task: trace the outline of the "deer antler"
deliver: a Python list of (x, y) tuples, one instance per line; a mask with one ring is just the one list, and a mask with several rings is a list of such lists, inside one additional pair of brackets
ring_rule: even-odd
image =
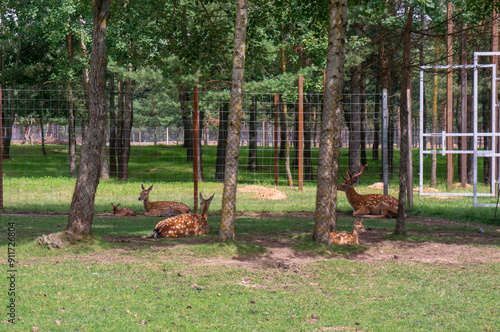
[[(353, 180), (358, 177), (361, 176), (368, 165), (367, 164), (363, 166), (358, 174), (351, 176), (350, 179)], [(353, 170), (352, 175), (354, 172)]]

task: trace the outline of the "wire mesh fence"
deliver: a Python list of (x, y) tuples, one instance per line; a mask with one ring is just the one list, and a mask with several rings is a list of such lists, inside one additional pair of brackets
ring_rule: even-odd
[[(54, 207), (58, 201), (67, 203), (70, 198), (78, 168), (78, 155), (88, 122), (84, 91), (52, 90), (8, 90), (3, 90), (3, 114), (4, 168), (5, 191), (9, 197), (7, 209), (24, 205), (26, 194), (32, 196), (31, 202), (47, 201)], [(126, 190), (128, 185), (137, 187), (139, 183), (169, 183), (193, 181), (193, 122), (194, 96), (192, 92), (113, 91), (108, 93), (108, 112), (105, 157), (100, 170), (112, 179), (125, 180), (120, 186)], [(298, 181), (299, 111), (298, 96), (269, 94), (245, 94), (244, 111), (240, 135), (239, 183), (288, 186), (290, 181), (296, 186)], [(340, 167), (345, 171), (354, 150), (358, 151), (361, 162), (371, 165), (366, 174), (380, 180), (382, 175), (382, 99), (380, 94), (351, 95), (344, 95)], [(224, 178), (225, 142), (227, 135), (230, 91), (208, 92), (198, 93), (200, 162), (199, 179), (206, 183), (222, 182)], [(305, 94), (303, 108), (303, 175), (304, 186), (315, 186), (322, 111), (322, 94)], [(391, 96), (388, 103), (389, 123), (389, 149), (396, 152), (399, 146), (398, 101), (396, 96)], [(392, 180), (397, 181), (399, 164), (393, 162), (397, 156), (390, 154)], [(39, 197), (40, 190), (34, 180), (43, 178), (44, 194), (50, 197)], [(121, 194), (117, 193), (109, 198), (117, 200)], [(287, 163), (291, 170), (287, 174)]]

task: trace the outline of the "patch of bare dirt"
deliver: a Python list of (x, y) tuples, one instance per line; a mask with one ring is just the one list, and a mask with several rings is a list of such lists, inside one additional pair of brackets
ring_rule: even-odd
[[(387, 240), (383, 238), (393, 230), (380, 230), (368, 229), (366, 233), (360, 234), (360, 244), (368, 249), (363, 252), (346, 256), (328, 257), (296, 252), (291, 248), (297, 240), (285, 232), (257, 236), (236, 234), (236, 240), (245, 243), (262, 246), (268, 249), (264, 255), (258, 256), (237, 256), (230, 258), (190, 258), (192, 264), (207, 265), (233, 265), (245, 268), (260, 268), (273, 267), (287, 269), (325, 259), (345, 259), (368, 263), (391, 262), (410, 263), (419, 263), (456, 266), (500, 263), (500, 226), (474, 223), (469, 224), (452, 220), (427, 218), (415, 218), (411, 217), (407, 219), (407, 224), (416, 223), (423, 225), (443, 228), (435, 230), (409, 231), (409, 235), (433, 236), (432, 242), (421, 242), (398, 240)], [(144, 260), (136, 255), (128, 255), (127, 252), (146, 247), (153, 251), (160, 251), (166, 248), (174, 248), (218, 241), (214, 235), (195, 237), (189, 237), (179, 241), (164, 239), (157, 240), (135, 236), (108, 236), (103, 240), (115, 243), (127, 243), (126, 247), (110, 249), (105, 252), (93, 255), (86, 255), (81, 259), (104, 262), (130, 262)], [(313, 218), (313, 212), (307, 211), (285, 213), (271, 213), (239, 212), (236, 217), (269, 219), (286, 218)], [(339, 218), (353, 217), (340, 212)], [(456, 231), (451, 227), (457, 227)]]
[(264, 187), (264, 186), (253, 185), (249, 185), (238, 189), (238, 192), (246, 193), (251, 192), (255, 192), (255, 193), (252, 197), (264, 200), (275, 200), (286, 199), (287, 197), (285, 194), (278, 190), (273, 188)]
[[(469, 230), (452, 230), (446, 229), (429, 232), (423, 231), (419, 232), (413, 231), (407, 235), (431, 235), (438, 239), (434, 242), (420, 242), (383, 239), (392, 231), (384, 231), (369, 229), (360, 236), (360, 244), (368, 249), (363, 252), (346, 256), (327, 257), (318, 255), (295, 252), (291, 246), (298, 240), (289, 236), (285, 237), (280, 233), (258, 236), (236, 235), (236, 241), (265, 247), (269, 249), (264, 255), (252, 257), (246, 256), (237, 256), (230, 258), (213, 257), (190, 261), (192, 264), (207, 265), (233, 265), (245, 268), (271, 267), (289, 269), (305, 264), (327, 259), (345, 259), (368, 263), (391, 262), (436, 264), (437, 265), (478, 265), (496, 263), (500, 263), (500, 226), (473, 223)], [(154, 243), (160, 247), (173, 247), (217, 241), (215, 236), (185, 238), (184, 243), (180, 244), (166, 239), (156, 240), (133, 237), (128, 238), (118, 237), (104, 239), (111, 242), (127, 242), (133, 246), (149, 243)], [(468, 227), (464, 223), (451, 220), (426, 218), (409, 218), (407, 223), (417, 223), (430, 226), (455, 227)], [(311, 218), (311, 212), (303, 212), (280, 214), (247, 212), (238, 214), (242, 217), (269, 218), (282, 218), (286, 216), (296, 218)], [(485, 233), (479, 232), (479, 227), (483, 229)]]

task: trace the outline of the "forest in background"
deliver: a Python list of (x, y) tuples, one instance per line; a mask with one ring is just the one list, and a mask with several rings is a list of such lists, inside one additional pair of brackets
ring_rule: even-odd
[[(191, 118), (192, 90), (197, 85), (201, 92), (227, 91), (230, 85), (235, 3), (231, 1), (127, 1), (113, 1), (107, 36), (108, 62), (107, 75), (110, 104), (108, 108), (110, 131), (126, 148), (121, 150), (126, 157), (132, 127), (142, 114), (134, 114), (134, 93), (166, 91), (174, 95), (182, 114), (178, 120), (184, 129), (184, 145), (192, 152)], [(400, 94), (403, 62), (402, 40), (409, 6), (414, 7), (411, 24), (413, 96), (417, 94), (418, 66), (447, 64), (447, 1), (348, 1), (348, 22), (346, 39), (345, 92), (355, 95), (360, 106), (344, 111), (344, 120), (349, 130), (349, 168), (359, 169), (364, 143), (363, 137), (366, 111), (363, 107), (363, 97), (367, 92), (380, 93), (382, 88), (387, 88), (390, 95)], [(59, 0), (27, 1), (6, 0), (2, 2), (0, 23), (1, 81), (3, 89), (59, 89), (71, 91), (88, 91), (89, 66), (91, 45), (92, 17), (90, 1)], [(267, 1), (250, 1), (247, 37), (247, 52), (245, 68), (245, 93), (279, 92), (284, 102), (296, 102), (297, 76), (304, 75), (304, 93), (321, 93), (323, 86), (323, 71), (326, 65), (328, 21), (328, 1)], [(452, 1), (453, 49), (453, 64), (471, 63), (473, 52), (494, 49), (492, 21), (494, 7), (499, 1), (466, 1)], [(69, 95), (69, 102), (74, 101), (75, 107), (68, 106), (68, 122), (70, 129), (70, 149), (73, 175), (75, 168), (75, 119), (86, 119), (86, 107), (76, 107), (77, 102), (86, 99)], [(440, 84), (427, 91), (429, 105), (434, 91), (439, 95), (440, 105), (432, 105), (440, 110), (437, 114), (439, 125), (444, 122), (445, 85), (444, 72), (440, 72)], [(4, 109), (4, 156), (8, 156), (12, 124), (15, 120), (6, 104)], [(481, 130), (487, 131), (489, 124), (489, 96), (482, 96)], [(456, 128), (461, 126), (459, 112), (461, 99), (456, 92)], [(457, 71), (454, 89), (459, 92), (461, 78)], [(397, 108), (391, 108), (391, 118), (397, 118)], [(432, 75), (428, 75), (428, 86), (434, 86)], [(416, 117), (418, 106), (416, 102), (411, 116)], [(468, 95), (471, 91), (469, 74)], [(372, 128), (377, 133), (381, 128)], [(489, 84), (486, 78), (482, 84)]]

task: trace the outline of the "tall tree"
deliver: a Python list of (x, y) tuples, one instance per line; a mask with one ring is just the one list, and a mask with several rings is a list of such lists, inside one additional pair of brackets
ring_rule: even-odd
[(345, 38), (347, 22), (347, 0), (329, 0), (329, 23), (328, 46), (326, 73), (326, 82), (320, 141), (318, 168), (318, 180), (316, 200), (314, 235), (315, 241), (319, 243), (331, 244), (330, 232), (336, 226), (337, 190), (337, 183), (339, 160), (340, 138), (340, 130), (342, 122), (342, 112), (343, 74), (345, 59)]
[(400, 146), (400, 176), (399, 199), (398, 211), (394, 234), (403, 234), (405, 229), (406, 213), (407, 215), (406, 205), (408, 178), (408, 166), (410, 150), (408, 136), (409, 131), (408, 124), (409, 111), (408, 106), (408, 95), (407, 90), (410, 86), (411, 70), (411, 36), (413, 17), (414, 7), (409, 5), (406, 11), (407, 15), (406, 25), (404, 30), (403, 41), (403, 73), (401, 91), (400, 116), (401, 139)]
[(225, 161), (226, 165), (224, 181), (224, 188), (222, 202), (222, 211), (220, 228), (219, 233), (219, 241), (234, 240), (234, 225), (236, 205), (236, 193), (239, 157), (239, 146), (241, 121), (243, 110), (243, 91), (246, 41), (246, 33), (248, 18), (248, 0), (237, 0), (236, 18), (234, 36), (233, 67), (230, 106), (228, 136), (226, 156)]
[(78, 175), (72, 200), (66, 233), (77, 240), (83, 236), (91, 235), (91, 229), (94, 211), (94, 203), (96, 190), (99, 182), (101, 148), (104, 142), (104, 131), (106, 115), (106, 81), (105, 77), (107, 64), (106, 35), (108, 19), (110, 15), (110, 8), (111, 0), (93, 0), (92, 5), (93, 22), (92, 51), (89, 78), (90, 85), (89, 90), (90, 97), (89, 112), (89, 122), (86, 135), (83, 141)]

